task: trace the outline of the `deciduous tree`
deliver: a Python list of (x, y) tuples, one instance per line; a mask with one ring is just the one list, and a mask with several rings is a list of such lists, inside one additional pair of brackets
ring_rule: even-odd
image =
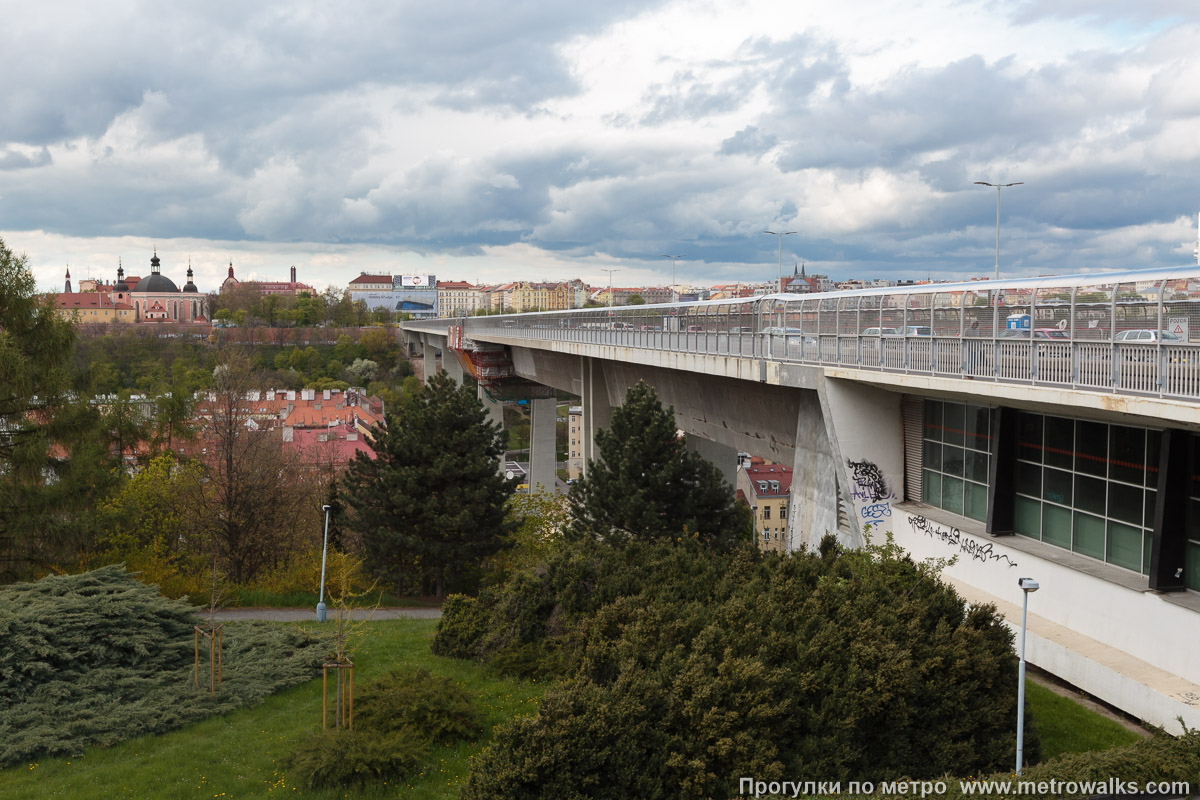
[(279, 434), (258, 425), (246, 394), (258, 386), (247, 355), (232, 349), (223, 352), (213, 380), (213, 388), (203, 410), (205, 419), (201, 435), (208, 451), (205, 461), (208, 479), (191, 498), (212, 551), (229, 577), (240, 584), (266, 567), (277, 565), (320, 536), (320, 494), (313, 489), (295, 457), (283, 451)]

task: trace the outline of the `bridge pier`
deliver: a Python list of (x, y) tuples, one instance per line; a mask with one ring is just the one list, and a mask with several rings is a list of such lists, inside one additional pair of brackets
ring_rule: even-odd
[(463, 366), (455, 352), (452, 351), (447, 348), (442, 348), (442, 367), (458, 386), (462, 386), (464, 382), (464, 371)]
[(437, 350), (431, 343), (431, 337), (427, 334), (422, 337), (423, 362), (424, 370), (424, 378), (426, 382), (430, 381), (436, 373), (437, 368), (436, 361)]
[(696, 452), (712, 464), (716, 466), (723, 480), (729, 485), (731, 493), (736, 493), (737, 469), (737, 450), (733, 447), (704, 438), (689, 433), (686, 437), (686, 444), (689, 450)]
[(530, 453), (529, 486), (531, 492), (555, 492), (557, 484), (556, 459), (556, 420), (557, 400), (553, 398), (540, 398), (531, 400)]
[[(477, 396), (481, 401), (490, 421), (497, 422), (503, 431), (504, 425), (504, 421), (503, 408), (502, 404), (494, 402), (487, 394), (484, 389), (482, 384), (477, 385)], [(498, 470), (504, 472), (505, 456), (503, 452), (499, 455), (498, 464)]]
[(595, 434), (597, 430), (611, 428), (612, 406), (606, 382), (604, 365), (598, 358), (582, 357), (581, 399), (583, 410), (582, 430), (583, 452), (583, 472), (587, 475), (591, 461), (598, 460), (600, 456), (595, 444)]

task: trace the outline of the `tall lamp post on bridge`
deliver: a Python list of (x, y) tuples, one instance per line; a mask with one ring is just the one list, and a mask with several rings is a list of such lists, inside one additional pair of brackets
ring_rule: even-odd
[(665, 254), (661, 254), (661, 257), (672, 259), (672, 303), (676, 303), (678, 302), (676, 290), (676, 260), (685, 257), (683, 254), (675, 255)]
[(327, 618), (326, 611), (326, 605), (323, 600), (326, 566), (326, 560), (328, 537), (329, 518), (331, 506), (327, 504), (322, 506), (325, 513), (325, 521), (321, 573), (320, 590), (319, 601), (316, 608), (317, 622), (325, 622)]
[(609, 307), (612, 308), (614, 304), (614, 299), (612, 283), (612, 277), (613, 273), (620, 270), (620, 268), (601, 268), (601, 271), (606, 271), (609, 275)]
[(1039, 589), (1039, 583), (1033, 578), (1020, 578), (1018, 582), (1023, 592), (1023, 606), (1022, 617), (1017, 708), (1017, 718), (1016, 771), (1017, 775), (1021, 775), (1023, 764), (1025, 675), (1026, 669), (1025, 651), (1027, 620), (1027, 614), (1029, 595)]
[(999, 259), (1000, 237), (1000, 193), (1003, 188), (1008, 188), (1024, 184), (1022, 182), (1018, 182), (1003, 184), (995, 184), (976, 180), (975, 185), (981, 185), (998, 189), (997, 190), (996, 221), (996, 241), (995, 280), (999, 280)]
[(778, 292), (783, 293), (782, 272), (782, 237), (798, 233), (797, 231), (780, 231), (764, 230), (763, 234), (777, 235), (779, 244), (778, 249)]

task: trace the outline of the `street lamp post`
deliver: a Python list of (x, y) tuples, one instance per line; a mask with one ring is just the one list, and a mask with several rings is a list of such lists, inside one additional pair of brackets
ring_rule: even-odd
[(678, 302), (676, 290), (676, 260), (685, 257), (683, 254), (676, 255), (662, 254), (662, 257), (672, 259), (672, 303), (676, 303)]
[(326, 558), (328, 538), (329, 517), (331, 506), (326, 504), (322, 506), (325, 513), (325, 523), (323, 547), (319, 601), (316, 608), (317, 622), (325, 622), (327, 617), (326, 612), (326, 606), (323, 600), (326, 565)]
[(1018, 182), (1003, 184), (995, 184), (976, 180), (975, 185), (981, 185), (997, 189), (996, 236), (996, 241), (995, 280), (999, 280), (999, 255), (1000, 233), (1000, 191), (1004, 188), (1009, 188), (1014, 186), (1023, 185), (1023, 182)]
[(1023, 765), (1024, 725), (1024, 705), (1026, 664), (1025, 653), (1028, 599), (1030, 594), (1039, 589), (1039, 583), (1033, 578), (1020, 578), (1018, 582), (1023, 592), (1023, 603), (1020, 654), (1019, 665), (1019, 677), (1017, 707), (1017, 718), (1016, 771), (1017, 775), (1021, 774)]
[(787, 235), (796, 234), (798, 231), (777, 231), (765, 230), (763, 233), (777, 236), (779, 244), (778, 251), (778, 267), (779, 271), (778, 286), (778, 292), (783, 293), (782, 274), (782, 238)]
[(612, 277), (613, 273), (620, 270), (620, 268), (600, 268), (609, 274), (609, 307), (612, 308), (614, 304), (614, 299), (612, 283)]

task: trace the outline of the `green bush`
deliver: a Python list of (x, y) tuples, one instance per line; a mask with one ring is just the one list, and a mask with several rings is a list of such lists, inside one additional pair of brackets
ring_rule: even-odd
[(393, 672), (368, 686), (359, 698), (355, 724), (359, 729), (389, 736), (407, 731), (424, 738), (435, 745), (461, 740), (476, 738), (482, 731), (482, 716), (475, 706), (475, 694), (444, 677), (435, 675), (425, 668)]
[(403, 777), (423, 765), (431, 747), (476, 738), (482, 731), (482, 715), (475, 706), (475, 695), (461, 686), (424, 668), (393, 672), (367, 686), (357, 698), (353, 730), (330, 730), (305, 737), (283, 763), (284, 768), (294, 774), (299, 782), (310, 788), (350, 787)]
[[(1051, 781), (1102, 784), (1110, 779), (1138, 783), (1140, 788), (1149, 782), (1188, 782), (1193, 796), (1200, 782), (1200, 731), (1188, 730), (1179, 738), (1163, 732), (1133, 744), (1099, 751), (1067, 754), (1023, 770), (1020, 780), (1037, 784)], [(979, 777), (980, 781), (1014, 781), (1013, 792), (991, 794), (996, 798), (1017, 797), (1015, 779), (1009, 770), (992, 775)], [(1060, 789), (1054, 792), (1024, 792), (1018, 796), (1034, 800), (1060, 800), (1071, 795)], [(963, 792), (958, 780), (947, 780), (947, 798), (978, 796), (978, 792)], [(1109, 793), (1107, 789), (1081, 787), (1077, 796), (1092, 796)]]
[(446, 597), (442, 607), (442, 613), (431, 648), (435, 654), (450, 657), (473, 659), (477, 657), (477, 646), (480, 639), (486, 631), (488, 620), (487, 609), (481, 605), (477, 598), (460, 594), (451, 594)]
[(665, 768), (669, 756), (668, 739), (657, 723), (657, 716), (665, 709), (665, 698), (627, 687), (630, 691), (614, 692), (586, 681), (553, 690), (544, 696), (538, 716), (516, 718), (496, 727), (494, 743), (477, 757), (460, 796), (461, 800), (495, 800), (499, 798), (537, 798), (615, 800), (649, 800), (669, 796), (669, 777)]
[(445, 606), (432, 647), (436, 654), (475, 659), (508, 674), (527, 676), (568, 674), (580, 632), (580, 622), (617, 598), (637, 596), (650, 603), (657, 597), (706, 601), (716, 585), (728, 579), (726, 572), (752, 568), (758, 557), (750, 550), (733, 557), (717, 557), (695, 541), (676, 544), (633, 542), (620, 549), (584, 540), (565, 547), (535, 567), (511, 572), (504, 584), (483, 590), (476, 600), (460, 599)]
[(163, 598), (155, 587), (143, 585), (117, 566), (78, 575), (47, 577), (37, 582), (0, 587), (0, 702), (0, 766), (49, 755), (78, 756), (90, 745), (107, 746), (134, 736), (165, 732), (208, 716), (255, 704), (272, 692), (314, 678), (321, 653), (320, 643), (294, 628), (245, 621), (225, 626), (222, 682), (216, 694), (207, 692), (208, 647), (201, 644), (201, 689), (193, 689), (194, 627), (199, 621), (187, 604)]
[(306, 735), (282, 764), (306, 788), (332, 788), (361, 786), (385, 780), (397, 779), (414, 772), (425, 762), (429, 748), (429, 740), (412, 729), (397, 728), (384, 736), (371, 729), (334, 729)]
[[(992, 606), (970, 607), (927, 566), (915, 564), (892, 545), (846, 553), (831, 544), (818, 552), (768, 558), (746, 550), (725, 556), (701, 546), (635, 545), (618, 550), (601, 546), (572, 547), (536, 570), (520, 573), (479, 603), (492, 617), (475, 651), (486, 662), (507, 667), (517, 658), (555, 657), (552, 667), (572, 679), (544, 702), (538, 714), (500, 730), (473, 770), (464, 797), (495, 798), (578, 796), (727, 797), (735, 793), (737, 776), (753, 775), (765, 780), (816, 774), (830, 780), (887, 780), (981, 773), (1006, 767), (1013, 751), (1017, 677), (1011, 633)], [(1036, 763), (1040, 747), (1029, 716), (1025, 745), (1028, 763)], [(623, 779), (613, 788), (613, 775), (653, 776)]]

